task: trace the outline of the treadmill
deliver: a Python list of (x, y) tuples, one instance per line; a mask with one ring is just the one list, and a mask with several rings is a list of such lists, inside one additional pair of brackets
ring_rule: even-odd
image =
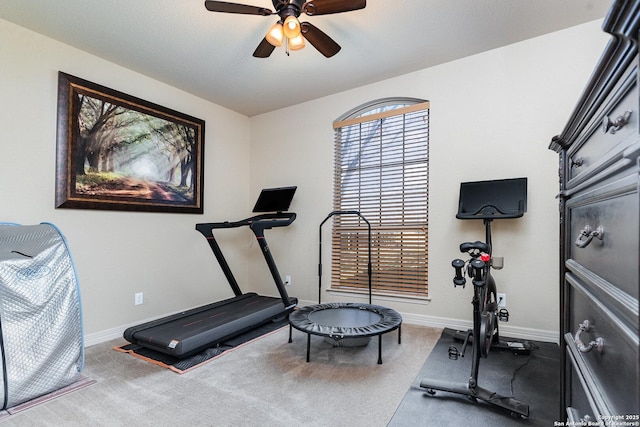
[[(192, 309), (126, 329), (123, 335), (127, 341), (174, 357), (185, 358), (270, 322), (285, 318), (297, 306), (297, 299), (288, 295), (264, 235), (264, 231), (271, 228), (289, 226), (295, 219), (297, 214), (287, 211), (297, 187), (289, 187), (271, 188), (262, 190), (253, 210), (258, 215), (234, 222), (199, 223), (195, 227), (207, 240), (235, 296), (231, 298)], [(280, 298), (242, 292), (213, 234), (213, 230), (243, 227), (248, 226), (254, 233), (279, 293)]]

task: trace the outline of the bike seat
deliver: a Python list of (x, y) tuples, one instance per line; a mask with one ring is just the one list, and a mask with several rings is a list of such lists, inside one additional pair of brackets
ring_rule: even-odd
[(489, 251), (489, 247), (486, 243), (478, 241), (474, 242), (465, 242), (460, 244), (460, 251), (463, 253), (468, 253), (473, 250), (476, 250), (482, 252), (488, 253)]

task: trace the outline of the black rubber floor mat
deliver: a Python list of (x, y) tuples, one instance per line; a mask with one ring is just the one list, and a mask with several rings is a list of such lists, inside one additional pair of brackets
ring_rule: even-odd
[[(529, 354), (515, 354), (508, 350), (491, 350), (489, 356), (480, 360), (478, 385), (506, 396), (513, 397), (529, 405), (529, 418), (514, 417), (502, 409), (481, 401), (475, 401), (462, 395), (438, 391), (432, 396), (419, 386), (424, 378), (465, 384), (470, 375), (471, 359), (471, 347), (467, 348), (466, 355), (455, 360), (450, 359), (451, 345), (462, 350), (462, 342), (453, 338), (458, 336), (454, 330), (446, 329), (424, 364), (387, 427), (397, 427), (411, 425), (457, 426), (464, 425), (477, 426), (508, 427), (523, 425), (529, 427), (548, 427), (561, 418), (559, 400), (560, 349), (556, 343), (533, 341), (528, 342), (533, 349)], [(511, 339), (500, 337), (506, 341)]]

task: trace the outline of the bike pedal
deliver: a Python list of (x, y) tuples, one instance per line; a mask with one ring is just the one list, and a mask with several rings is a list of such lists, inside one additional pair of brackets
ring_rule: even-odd
[(499, 310), (497, 314), (499, 320), (503, 322), (508, 322), (509, 320), (509, 313), (507, 309), (505, 308), (503, 308)]
[(449, 359), (453, 360), (457, 360), (460, 354), (458, 350), (455, 346), (450, 346), (448, 350), (448, 353)]
[(530, 349), (526, 342), (525, 343), (517, 342), (507, 342), (508, 349), (512, 351), (514, 355), (526, 355), (530, 354)]

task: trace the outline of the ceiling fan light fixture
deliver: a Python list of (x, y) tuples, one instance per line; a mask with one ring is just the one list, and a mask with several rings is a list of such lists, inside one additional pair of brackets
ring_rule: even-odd
[(304, 48), (305, 44), (303, 36), (300, 33), (299, 35), (293, 38), (289, 38), (288, 40), (288, 44), (289, 50), (298, 50)]
[(304, 48), (307, 41), (325, 57), (330, 58), (339, 52), (341, 48), (333, 39), (309, 22), (300, 22), (298, 18), (302, 13), (310, 16), (317, 15), (327, 15), (364, 9), (366, 5), (366, 0), (271, 0), (274, 10), (262, 7), (248, 5), (223, 0), (205, 0), (205, 7), (208, 11), (234, 14), (267, 16), (276, 15), (280, 18), (277, 23), (271, 27), (252, 55), (257, 58), (268, 58), (276, 48), (284, 45), (287, 56), (290, 50), (296, 50)]
[(296, 17), (291, 15), (284, 20), (283, 28), (285, 36), (289, 39), (293, 39), (299, 36), (301, 32), (300, 23)]
[(265, 37), (270, 44), (276, 47), (281, 46), (284, 39), (284, 33), (282, 23), (278, 22), (272, 26), (268, 32)]

